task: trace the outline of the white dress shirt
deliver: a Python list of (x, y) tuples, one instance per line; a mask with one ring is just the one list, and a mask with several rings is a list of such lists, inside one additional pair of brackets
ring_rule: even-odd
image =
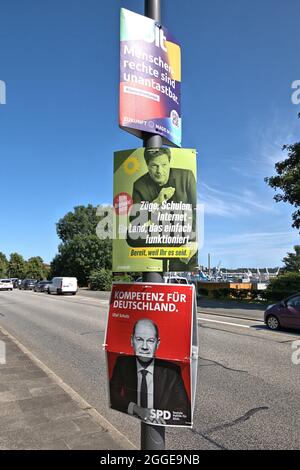
[[(137, 368), (137, 405), (140, 406), (140, 399), (141, 389), (142, 375), (141, 371), (145, 370), (148, 372), (146, 376), (147, 388), (147, 398), (148, 408), (154, 409), (154, 359), (146, 368), (141, 365), (137, 358), (136, 360)], [(131, 402), (128, 407), (128, 414), (133, 415), (133, 408), (135, 403)]]

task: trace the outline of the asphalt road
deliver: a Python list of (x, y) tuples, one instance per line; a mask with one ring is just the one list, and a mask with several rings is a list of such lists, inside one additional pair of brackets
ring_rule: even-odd
[[(269, 332), (260, 321), (223, 316), (227, 313), (213, 308), (213, 314), (204, 313), (202, 307), (198, 312), (200, 352), (198, 375), (198, 387), (194, 419), (194, 429), (168, 429), (166, 433), (166, 449), (300, 449), (300, 426), (299, 413), (300, 391), (299, 382), (300, 366), (292, 363), (292, 342), (300, 339), (300, 334), (296, 332)], [(76, 296), (54, 296), (24, 291), (0, 292), (0, 324), (93, 406), (139, 448), (140, 442), (140, 423), (135, 419), (110, 410), (107, 404), (107, 383), (104, 353), (102, 349), (108, 304), (107, 296), (101, 296), (83, 292)]]

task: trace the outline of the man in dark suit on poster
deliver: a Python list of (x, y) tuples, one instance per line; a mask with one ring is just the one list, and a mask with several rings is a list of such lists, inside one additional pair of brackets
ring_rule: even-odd
[[(144, 158), (147, 165), (148, 171), (134, 183), (132, 197), (135, 210), (139, 214), (138, 207), (142, 208), (145, 203), (154, 206), (161, 207), (165, 203), (174, 203), (174, 207), (179, 204), (189, 205), (190, 210), (184, 209), (192, 227), (192, 231), (189, 235), (189, 239), (192, 243), (196, 241), (196, 206), (197, 202), (195, 177), (192, 171), (188, 169), (174, 168), (171, 165), (171, 149), (164, 147), (159, 148), (146, 148), (144, 152)], [(168, 271), (186, 271), (193, 270), (197, 264), (197, 255), (194, 251), (189, 259), (169, 259), (169, 264)], [(127, 241), (130, 246), (144, 246), (142, 239), (136, 239), (132, 234), (128, 234)], [(136, 216), (130, 216), (130, 220), (133, 224)], [(182, 211), (166, 211), (174, 213)], [(159, 246), (170, 246), (170, 244), (165, 245), (161, 244)]]
[(154, 357), (160, 342), (158, 327), (150, 319), (140, 319), (134, 326), (131, 338), (131, 343), (135, 356), (119, 356), (116, 362), (110, 382), (110, 396), (112, 408), (138, 417), (150, 424), (184, 425), (191, 426), (191, 405), (182, 379), (180, 367), (171, 362), (158, 359)]

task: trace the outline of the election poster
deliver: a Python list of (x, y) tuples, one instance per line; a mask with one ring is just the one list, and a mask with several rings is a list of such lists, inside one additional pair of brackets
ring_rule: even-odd
[(113, 272), (187, 272), (194, 271), (198, 264), (196, 213), (197, 198), (196, 193), (196, 150), (189, 149), (162, 148), (141, 148), (134, 150), (116, 152), (114, 159), (114, 197), (113, 201), (115, 234), (113, 238)]
[(113, 283), (106, 332), (105, 346), (107, 357), (109, 401), (111, 408), (137, 418), (149, 424), (168, 426), (181, 426), (192, 427), (193, 404), (195, 400), (194, 374), (196, 361), (193, 339), (194, 318), (193, 314), (194, 302), (194, 285), (131, 283)]
[(122, 8), (121, 12), (120, 45), (120, 96), (119, 123), (121, 128), (143, 139), (143, 132), (154, 133), (162, 136), (164, 144), (181, 147), (181, 53), (180, 46), (173, 36), (162, 26), (157, 24), (154, 20)]

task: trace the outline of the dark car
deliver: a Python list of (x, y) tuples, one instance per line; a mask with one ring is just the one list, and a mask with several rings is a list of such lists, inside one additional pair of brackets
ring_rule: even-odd
[(23, 279), (21, 286), (20, 284), (19, 289), (24, 290), (33, 290), (37, 281), (32, 279), (25, 279), (24, 281)]
[(43, 280), (44, 281), (40, 281), (35, 284), (34, 289), (35, 292), (47, 292), (49, 284), (51, 283), (51, 281)]
[(22, 280), (17, 278), (13, 278), (15, 279), (12, 279), (13, 284), (13, 288), (15, 289), (19, 288), (22, 283)]
[(264, 314), (264, 321), (268, 328), (272, 330), (278, 330), (282, 327), (283, 328), (291, 328), (300, 329), (300, 292), (292, 295), (280, 302), (276, 304), (268, 306)]

